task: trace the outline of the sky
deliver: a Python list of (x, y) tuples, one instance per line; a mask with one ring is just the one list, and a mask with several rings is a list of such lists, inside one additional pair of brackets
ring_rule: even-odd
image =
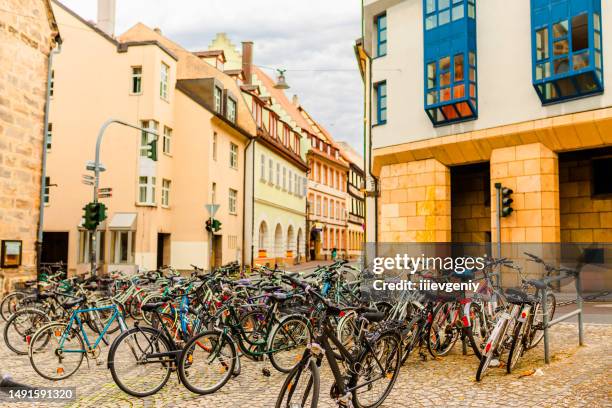
[[(241, 41), (254, 41), (254, 64), (265, 67), (287, 69), (286, 78), (291, 88), (286, 91), (288, 97), (297, 94), (302, 105), (319, 122), (330, 131), (335, 140), (349, 142), (358, 152), (362, 152), (363, 125), (362, 114), (363, 86), (356, 62), (353, 46), (360, 35), (360, 2), (356, 0), (310, 0), (306, 1), (256, 0), (117, 0), (115, 35), (119, 35), (138, 22), (161, 29), (164, 35), (190, 50), (206, 50), (217, 32), (225, 32), (239, 48)], [(59, 0), (86, 19), (96, 21), (97, 0)], [(274, 78), (274, 72), (266, 68), (266, 72)]]

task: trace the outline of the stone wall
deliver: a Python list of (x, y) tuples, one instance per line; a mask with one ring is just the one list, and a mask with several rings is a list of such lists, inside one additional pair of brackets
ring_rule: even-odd
[(0, 269), (2, 284), (0, 292), (7, 289), (13, 281), (26, 279), (35, 275), (35, 243), (37, 231), (43, 137), (44, 110), (45, 104), (48, 55), (54, 44), (54, 23), (47, 0), (20, 1), (0, 0), (0, 9), (6, 11), (0, 13), (0, 59), (2, 67), (0, 71), (0, 239), (22, 240), (22, 267), (15, 269)]
[(451, 169), (451, 215), (452, 241), (458, 243), (482, 243), (491, 241), (491, 226), (490, 183), (489, 162), (481, 165), (458, 166)]

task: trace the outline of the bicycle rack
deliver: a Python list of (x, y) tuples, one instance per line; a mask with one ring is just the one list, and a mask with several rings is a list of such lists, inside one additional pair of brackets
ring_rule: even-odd
[(543, 317), (544, 335), (544, 345), (545, 363), (550, 364), (549, 336), (548, 329), (553, 326), (574, 316), (578, 315), (578, 321), (579, 343), (580, 347), (584, 345), (583, 316), (583, 303), (580, 276), (578, 275), (575, 276), (575, 281), (577, 296), (576, 302), (577, 304), (577, 309), (564, 315), (557, 317), (549, 322), (546, 300), (548, 292), (548, 284), (569, 277), (565, 274), (559, 276), (547, 278), (541, 281), (546, 284), (544, 288), (541, 292), (541, 301)]

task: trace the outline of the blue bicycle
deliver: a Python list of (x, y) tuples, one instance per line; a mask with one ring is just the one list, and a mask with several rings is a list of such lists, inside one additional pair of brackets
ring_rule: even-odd
[[(85, 356), (89, 359), (93, 357), (97, 362), (100, 355), (100, 342), (109, 343), (105, 337), (110, 328), (114, 323), (118, 324), (121, 331), (125, 331), (127, 327), (122, 314), (116, 304), (100, 306), (84, 302), (82, 298), (74, 302), (74, 306), (80, 306), (72, 312), (69, 322), (52, 322), (40, 328), (30, 340), (29, 349), (29, 356), (32, 367), (43, 378), (54, 381), (65, 379), (74, 374), (79, 368)], [(99, 336), (92, 342), (88, 337), (83, 324), (85, 321), (89, 327), (94, 326), (93, 331)]]

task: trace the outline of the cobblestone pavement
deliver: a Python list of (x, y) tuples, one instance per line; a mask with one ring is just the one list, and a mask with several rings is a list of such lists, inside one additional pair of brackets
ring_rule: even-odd
[[(454, 354), (439, 360), (420, 361), (417, 355), (412, 356), (400, 373), (398, 380), (384, 407), (483, 407), (502, 406), (525, 407), (612, 407), (612, 325), (586, 325), (586, 345), (578, 348), (577, 327), (571, 324), (560, 324), (552, 330), (552, 363), (548, 366), (544, 365), (542, 345), (526, 354), (513, 374), (507, 376), (504, 369), (493, 367), (481, 383), (475, 382), (474, 378), (478, 363), (474, 356), (461, 356), (459, 344), (455, 347)], [(0, 355), (2, 371), (10, 373), (16, 381), (41, 386), (76, 386), (78, 399), (68, 407), (145, 407), (266, 408), (273, 407), (284, 376), (276, 371), (267, 363), (254, 363), (244, 359), (242, 374), (228, 383), (225, 387), (213, 395), (199, 396), (192, 394), (179, 384), (174, 374), (164, 389), (154, 396), (143, 399), (129, 397), (116, 387), (105, 364), (97, 366), (93, 361), (88, 369), (86, 361), (75, 376), (60, 383), (52, 383), (39, 378), (31, 367), (27, 356), (15, 356), (2, 344)], [(331, 384), (329, 369), (323, 368), (320, 407), (334, 407), (328, 395)], [(33, 406), (32, 404), (9, 404), (0, 402), (0, 407)], [(273, 374), (265, 378), (260, 370), (267, 365)], [(540, 368), (543, 375), (523, 375)], [(61, 406), (58, 404), (35, 404), (39, 406)]]

